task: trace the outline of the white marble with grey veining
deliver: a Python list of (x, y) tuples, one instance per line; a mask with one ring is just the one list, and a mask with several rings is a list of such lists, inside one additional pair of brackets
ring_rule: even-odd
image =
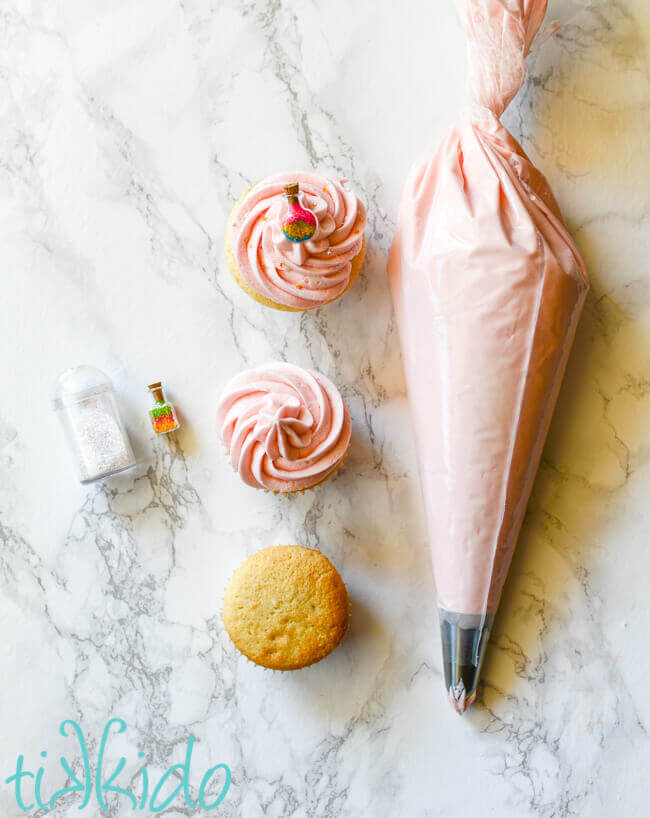
[[(22, 816), (5, 781), (21, 752), (35, 770), (47, 749), (45, 792), (63, 785), (55, 759), (71, 745), (56, 732), (66, 717), (80, 722), (94, 751), (107, 718), (122, 717), (130, 727), (114, 751), (129, 758), (124, 777), (136, 776), (139, 749), (153, 771), (180, 760), (188, 736), (196, 736), (196, 770), (223, 761), (232, 767), (232, 788), (215, 814), (230, 816), (497, 818), (642, 816), (650, 796), (649, 591), (650, 389), (650, 11), (647, 0), (556, 0), (551, 10), (566, 26), (530, 60), (530, 78), (505, 120), (549, 178), (589, 267), (592, 288), (492, 640), (480, 703), (461, 720), (443, 698), (435, 604), (403, 378), (384, 268), (400, 190), (412, 160), (433, 148), (456, 116), (464, 83), (464, 44), (451, 0), (139, 0), (5, 0), (0, 9), (0, 244), (2, 256), (0, 450), (0, 814)], [(369, 208), (368, 254), (360, 279), (340, 302), (310, 314), (279, 314), (256, 305), (229, 279), (222, 256), (224, 223), (233, 201), (255, 180), (287, 167), (325, 170), (349, 177)], [(218, 391), (233, 373), (271, 357), (318, 368), (337, 382), (353, 413), (354, 443), (341, 475), (316, 493), (281, 499), (249, 489), (236, 480), (216, 439), (213, 418)], [(354, 601), (350, 635), (330, 658), (309, 670), (283, 675), (257, 669), (234, 652), (218, 615), (224, 584), (241, 559), (264, 545), (293, 542), (321, 548), (341, 570)], [(77, 485), (48, 400), (56, 373), (77, 362), (98, 365), (113, 376), (140, 461), (139, 472), (86, 488)], [(175, 443), (153, 439), (147, 427), (147, 382), (164, 379), (186, 422)], [(58, 801), (55, 816), (79, 815), (77, 795)], [(127, 800), (117, 798), (107, 813), (116, 818), (132, 814)], [(178, 804), (167, 816), (198, 814)]]

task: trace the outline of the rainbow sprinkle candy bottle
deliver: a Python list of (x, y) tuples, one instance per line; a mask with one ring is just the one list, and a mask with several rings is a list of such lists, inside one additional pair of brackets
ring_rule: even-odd
[(161, 381), (147, 386), (154, 400), (154, 406), (150, 409), (149, 414), (154, 432), (157, 434), (165, 434), (179, 429), (180, 425), (173, 405), (165, 399)]
[(287, 202), (281, 218), (282, 230), (286, 238), (295, 243), (301, 243), (312, 238), (316, 232), (317, 222), (315, 215), (301, 204), (299, 197), (300, 188), (298, 183), (292, 183), (284, 186)]

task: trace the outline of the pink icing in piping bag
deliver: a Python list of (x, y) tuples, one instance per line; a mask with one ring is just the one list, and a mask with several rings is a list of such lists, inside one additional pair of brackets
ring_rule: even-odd
[(525, 81), (525, 60), (546, 13), (546, 0), (457, 0), (468, 40), (470, 108), (462, 123), (450, 131), (434, 157), (414, 167), (404, 191), (387, 271), (398, 321), (439, 605), (445, 681), (449, 701), (460, 714), (474, 702), (487, 643), (527, 504), (588, 287), (587, 271), (546, 181), (498, 119)]

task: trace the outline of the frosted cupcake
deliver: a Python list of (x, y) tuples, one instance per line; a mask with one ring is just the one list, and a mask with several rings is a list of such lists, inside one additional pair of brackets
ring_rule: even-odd
[(317, 173), (289, 172), (269, 177), (253, 186), (233, 208), (226, 230), (225, 249), (229, 269), (238, 284), (259, 303), (281, 310), (300, 311), (317, 308), (337, 299), (348, 289), (359, 274), (364, 256), (366, 216), (365, 208), (344, 179), (337, 181)]
[(217, 421), (219, 433), (228, 452), (233, 467), (247, 485), (275, 492), (291, 493), (313, 488), (331, 477), (339, 467), (348, 450), (351, 436), (351, 419), (347, 408), (337, 388), (322, 374), (282, 362), (274, 362), (238, 374), (225, 388), (217, 407)]

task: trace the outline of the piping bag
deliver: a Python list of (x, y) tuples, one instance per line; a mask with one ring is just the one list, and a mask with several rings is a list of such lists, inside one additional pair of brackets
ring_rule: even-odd
[(546, 0), (457, 0), (467, 37), (469, 64), (469, 103), (459, 126), (452, 128), (433, 157), (413, 168), (405, 188), (387, 268), (400, 336), (438, 599), (445, 683), (450, 703), (459, 714), (474, 702), (487, 642), (523, 519), (589, 284), (584, 264), (568, 232), (548, 183), (498, 119), (524, 83), (527, 57), (546, 12)]

